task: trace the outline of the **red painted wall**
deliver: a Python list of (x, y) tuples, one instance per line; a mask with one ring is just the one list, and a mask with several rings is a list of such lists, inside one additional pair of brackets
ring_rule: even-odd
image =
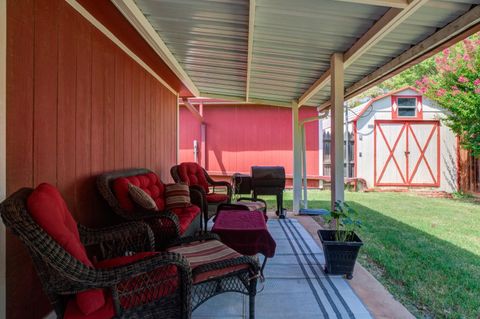
[[(206, 163), (201, 163), (212, 174), (230, 175), (235, 172), (250, 173), (250, 167), (254, 165), (279, 165), (285, 167), (287, 175), (291, 175), (293, 158), (292, 145), (292, 124), (291, 109), (283, 107), (259, 105), (204, 105), (203, 112), (206, 125)], [(185, 107), (180, 107), (180, 161), (193, 161), (193, 139), (200, 139), (200, 124)], [(306, 127), (307, 157), (307, 175), (318, 176), (318, 121), (309, 123)], [(301, 119), (318, 115), (316, 109), (311, 107), (301, 107), (300, 112)]]
[[(197, 140), (200, 148), (201, 136), (201, 124), (186, 107), (181, 106), (179, 110), (180, 125), (179, 146), (179, 158), (180, 162), (194, 162), (193, 144), (193, 140)], [(200, 152), (198, 155), (200, 160)]]
[[(97, 194), (95, 186), (95, 176), (105, 171), (135, 167), (145, 167), (158, 171), (165, 181), (170, 180), (169, 168), (176, 163), (176, 110), (177, 96), (170, 92), (80, 15), (63, 0), (16, 0), (7, 2), (7, 190), (9, 194), (21, 187), (33, 187), (42, 182), (52, 183), (61, 190), (76, 220), (88, 226), (101, 226), (118, 222)], [(7, 318), (41, 318), (49, 312), (51, 308), (42, 291), (26, 249), (11, 233), (7, 233)]]

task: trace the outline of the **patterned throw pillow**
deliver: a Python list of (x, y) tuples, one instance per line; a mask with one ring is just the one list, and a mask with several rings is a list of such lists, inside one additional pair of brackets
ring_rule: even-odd
[(128, 186), (128, 192), (132, 200), (138, 205), (143, 208), (147, 210), (153, 210), (157, 212), (158, 208), (155, 202), (151, 196), (139, 187), (134, 185), (130, 183)]
[(165, 186), (165, 201), (167, 209), (179, 208), (183, 208), (191, 206), (189, 186), (184, 183), (178, 183), (174, 184), (169, 184)]

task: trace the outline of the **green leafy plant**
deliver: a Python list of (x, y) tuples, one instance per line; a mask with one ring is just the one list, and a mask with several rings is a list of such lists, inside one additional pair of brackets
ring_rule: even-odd
[(335, 230), (335, 240), (340, 242), (344, 242), (353, 240), (355, 231), (360, 228), (362, 224), (360, 219), (358, 217), (358, 213), (351, 207), (347, 203), (340, 201), (336, 201), (334, 206), (334, 210), (329, 213), (325, 218), (326, 223), (333, 226)]

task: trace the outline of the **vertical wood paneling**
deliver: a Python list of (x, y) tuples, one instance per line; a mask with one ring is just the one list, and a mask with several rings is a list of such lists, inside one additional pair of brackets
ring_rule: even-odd
[(89, 199), (91, 192), (89, 188), (89, 180), (91, 176), (91, 141), (92, 111), (91, 107), (92, 97), (92, 47), (91, 36), (92, 30), (88, 23), (84, 19), (79, 19), (77, 27), (77, 49), (76, 111), (75, 115), (76, 121), (76, 155), (75, 164), (76, 173), (75, 200), (76, 216), (80, 222), (89, 223), (88, 216), (83, 216), (77, 211), (84, 212), (92, 211), (93, 206)]
[(105, 67), (105, 60), (103, 57), (105, 49), (104, 41), (100, 32), (95, 30), (91, 35), (92, 42), (91, 89), (92, 90), (91, 107), (91, 174), (96, 175), (104, 171), (105, 141), (104, 127), (106, 122), (105, 115), (105, 89), (104, 85)]
[(144, 121), (145, 125), (144, 126), (145, 130), (143, 135), (144, 139), (145, 146), (144, 144), (145, 152), (144, 151), (145, 158), (145, 167), (151, 167), (151, 133), (150, 129), (151, 125), (149, 119), (151, 116), (151, 81), (149, 76), (146, 76), (145, 83), (145, 104)]
[(133, 76), (132, 71), (133, 66), (134, 62), (129, 59), (125, 57), (124, 90), (125, 95), (124, 96), (124, 167), (132, 167), (132, 104), (132, 85), (131, 80)]
[(59, 30), (63, 30), (58, 35), (59, 46), (58, 53), (58, 101), (57, 124), (58, 128), (57, 145), (57, 186), (63, 190), (63, 194), (67, 202), (71, 203), (75, 202), (76, 153), (76, 122), (75, 118), (76, 108), (76, 74), (77, 70), (76, 65), (77, 56), (76, 45), (76, 22), (79, 18), (70, 10), (66, 10), (67, 3), (63, 2), (59, 17)]
[[(34, 0), (29, 1), (7, 1), (7, 119), (7, 149), (16, 149), (16, 152), (7, 152), (7, 192), (10, 193), (22, 186), (33, 184), (33, 177), (31, 173), (33, 168), (33, 118), (34, 84), (33, 80), (34, 60), (34, 30), (33, 26), (34, 16)], [(21, 126), (22, 130), (11, 130)]]
[(132, 88), (132, 101), (131, 124), (131, 145), (132, 161), (132, 165), (134, 166), (138, 165), (139, 161), (139, 126), (139, 110), (141, 106), (138, 102), (139, 100), (139, 90), (140, 92), (139, 84), (140, 70), (135, 67), (132, 70), (132, 76), (131, 80), (129, 84)]
[(124, 82), (125, 58), (123, 52), (116, 50), (115, 53), (115, 72), (113, 80), (115, 83), (115, 100), (114, 104), (115, 114), (114, 134), (115, 138), (115, 169), (119, 169), (124, 166), (124, 149), (125, 144), (124, 137), (124, 99), (125, 95)]
[[(7, 2), (7, 190), (9, 195), (21, 187), (33, 187), (42, 182), (52, 183), (59, 188), (77, 221), (88, 226), (104, 226), (120, 221), (106, 207), (96, 191), (95, 182), (96, 175), (107, 170), (146, 166), (169, 178), (168, 169), (175, 164), (176, 106), (176, 97), (62, 0), (16, 0)], [(50, 311), (50, 307), (41, 289), (28, 253), (17, 238), (8, 232), (7, 239), (7, 318), (42, 318)]]
[(145, 152), (146, 154), (145, 145), (145, 110), (146, 106), (145, 87), (145, 72), (139, 72), (139, 93), (138, 102), (139, 100), (138, 106), (139, 106), (137, 114), (138, 114), (138, 126), (137, 124), (138, 132), (138, 144), (139, 152), (138, 150), (139, 157), (138, 161), (136, 165), (142, 167), (146, 165)]
[(103, 61), (105, 70), (103, 75), (104, 89), (104, 101), (105, 105), (104, 122), (103, 128), (104, 132), (104, 170), (113, 170), (115, 167), (115, 93), (115, 45), (109, 42), (103, 41), (105, 43), (103, 57)]
[[(34, 1), (23, 1), (18, 3), (11, 1), (7, 1), (7, 121), (6, 158), (7, 170), (6, 174), (7, 182), (7, 193), (11, 193), (20, 187), (33, 185), (33, 108), (34, 84), (33, 79), (34, 63), (34, 30), (33, 26), (34, 16)], [(18, 239), (11, 232), (6, 233), (6, 288), (7, 292), (6, 301), (7, 306), (6, 313), (9, 318), (21, 318), (31, 314), (31, 311), (25, 311), (24, 306), (16, 301), (23, 298), (30, 299), (34, 297), (30, 291), (23, 288), (32, 286), (35, 280), (33, 264), (22, 262), (29, 258), (26, 250)], [(43, 302), (46, 298), (39, 298)], [(15, 130), (11, 128), (23, 128)], [(16, 152), (10, 152), (13, 148)]]
[(34, 186), (43, 181), (56, 184), (57, 178), (56, 165), (57, 139), (57, 91), (58, 83), (57, 79), (58, 63), (57, 49), (58, 45), (57, 37), (58, 5), (58, 1), (42, 0), (36, 0), (35, 5), (34, 77), (35, 78), (42, 78), (42, 81), (34, 81)]

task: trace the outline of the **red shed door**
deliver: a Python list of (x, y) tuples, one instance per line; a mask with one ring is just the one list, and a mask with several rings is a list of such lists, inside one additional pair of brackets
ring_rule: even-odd
[(411, 186), (438, 187), (440, 184), (440, 134), (438, 121), (425, 121), (375, 120), (374, 139), (374, 174), (375, 186)]

